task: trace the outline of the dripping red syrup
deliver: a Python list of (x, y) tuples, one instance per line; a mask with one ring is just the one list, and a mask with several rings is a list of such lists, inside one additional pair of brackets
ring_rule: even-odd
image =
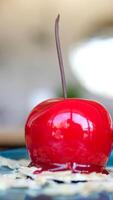
[(29, 168), (30, 167), (36, 166), (37, 168), (38, 169), (34, 171), (34, 174), (38, 174), (45, 171), (54, 172), (64, 171), (69, 170), (73, 172), (71, 173), (80, 173), (84, 174), (82, 173), (89, 174), (94, 172), (99, 173), (100, 173), (108, 175), (109, 173), (105, 168), (100, 166), (94, 165), (86, 165), (74, 163), (57, 164), (56, 163), (54, 164), (45, 164), (39, 163), (39, 165), (37, 165), (32, 162), (29, 164)]

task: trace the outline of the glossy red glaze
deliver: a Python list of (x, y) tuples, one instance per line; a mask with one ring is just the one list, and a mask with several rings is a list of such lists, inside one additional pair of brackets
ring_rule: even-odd
[(111, 118), (107, 110), (100, 104), (96, 102), (88, 100), (82, 99), (50, 99), (43, 102), (34, 108), (30, 114), (26, 123), (25, 129), (26, 137), (26, 143), (29, 154), (33, 165), (41, 167), (41, 170), (46, 170), (48, 169), (52, 171), (57, 170), (62, 170), (71, 169), (75, 172), (93, 172), (91, 171), (103, 172), (105, 166), (107, 162), (112, 149), (113, 137), (113, 130)]

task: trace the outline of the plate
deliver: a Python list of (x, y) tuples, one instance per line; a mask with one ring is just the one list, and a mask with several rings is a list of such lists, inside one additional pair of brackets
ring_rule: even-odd
[[(113, 194), (106, 192), (96, 193), (87, 197), (79, 196), (81, 195), (71, 196), (56, 196), (54, 197), (42, 195), (41, 196), (37, 195), (39, 196), (32, 195), (34, 194), (32, 192), (27, 190), (28, 189), (9, 189), (5, 191), (0, 191), (0, 200), (93, 200), (108, 200), (113, 199)], [(3, 151), (0, 152), (0, 156), (4, 156), (4, 157), (12, 159), (16, 159), (18, 160), (24, 158), (24, 159), (28, 159), (28, 157), (27, 150), (24, 148), (18, 148), (20, 149), (15, 149)], [(0, 173), (8, 173), (9, 171), (9, 169), (5, 167), (1, 167), (0, 169)], [(113, 166), (113, 152), (108, 163), (109, 166)], [(76, 188), (76, 185), (75, 186)]]

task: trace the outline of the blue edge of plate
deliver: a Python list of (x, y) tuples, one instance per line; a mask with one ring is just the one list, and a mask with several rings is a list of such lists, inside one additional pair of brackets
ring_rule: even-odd
[[(24, 159), (28, 159), (28, 154), (26, 148), (16, 148), (18, 149), (14, 149), (2, 151), (0, 152), (0, 156), (6, 157), (7, 158), (14, 159), (18, 160), (24, 158)], [(107, 166), (111, 167), (109, 166), (113, 166), (113, 150), (110, 157), (110, 158), (107, 165)]]

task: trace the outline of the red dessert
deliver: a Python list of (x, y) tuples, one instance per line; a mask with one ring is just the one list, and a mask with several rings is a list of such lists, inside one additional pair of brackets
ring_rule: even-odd
[(35, 166), (40, 167), (40, 171), (45, 170), (49, 170), (53, 171), (70, 169), (74, 172), (84, 172), (82, 173), (98, 172), (107, 173), (104, 168), (105, 167), (112, 149), (113, 139), (113, 132), (112, 121), (110, 116), (107, 110), (100, 104), (96, 102), (90, 100), (80, 99), (72, 99), (66, 98), (66, 90), (64, 72), (62, 71), (63, 65), (59, 40), (58, 29), (58, 25), (59, 17), (58, 17), (55, 25), (56, 41), (59, 61), (61, 72), (62, 81), (64, 96), (64, 98), (50, 99), (43, 102), (35, 107), (30, 114), (26, 123), (25, 131), (26, 133), (26, 144), (32, 163), (30, 164)]
[(51, 99), (44, 102), (35, 107), (31, 113), (27, 121), (26, 126), (26, 142), (32, 162), (35, 166), (40, 166), (44, 169), (58, 168), (58, 170), (63, 169), (71, 169), (76, 172), (77, 171), (83, 171), (88, 172), (95, 171), (102, 172), (107, 162), (112, 149), (113, 135), (112, 122), (109, 114), (103, 106), (96, 102), (91, 101), (82, 99), (70, 99)]

